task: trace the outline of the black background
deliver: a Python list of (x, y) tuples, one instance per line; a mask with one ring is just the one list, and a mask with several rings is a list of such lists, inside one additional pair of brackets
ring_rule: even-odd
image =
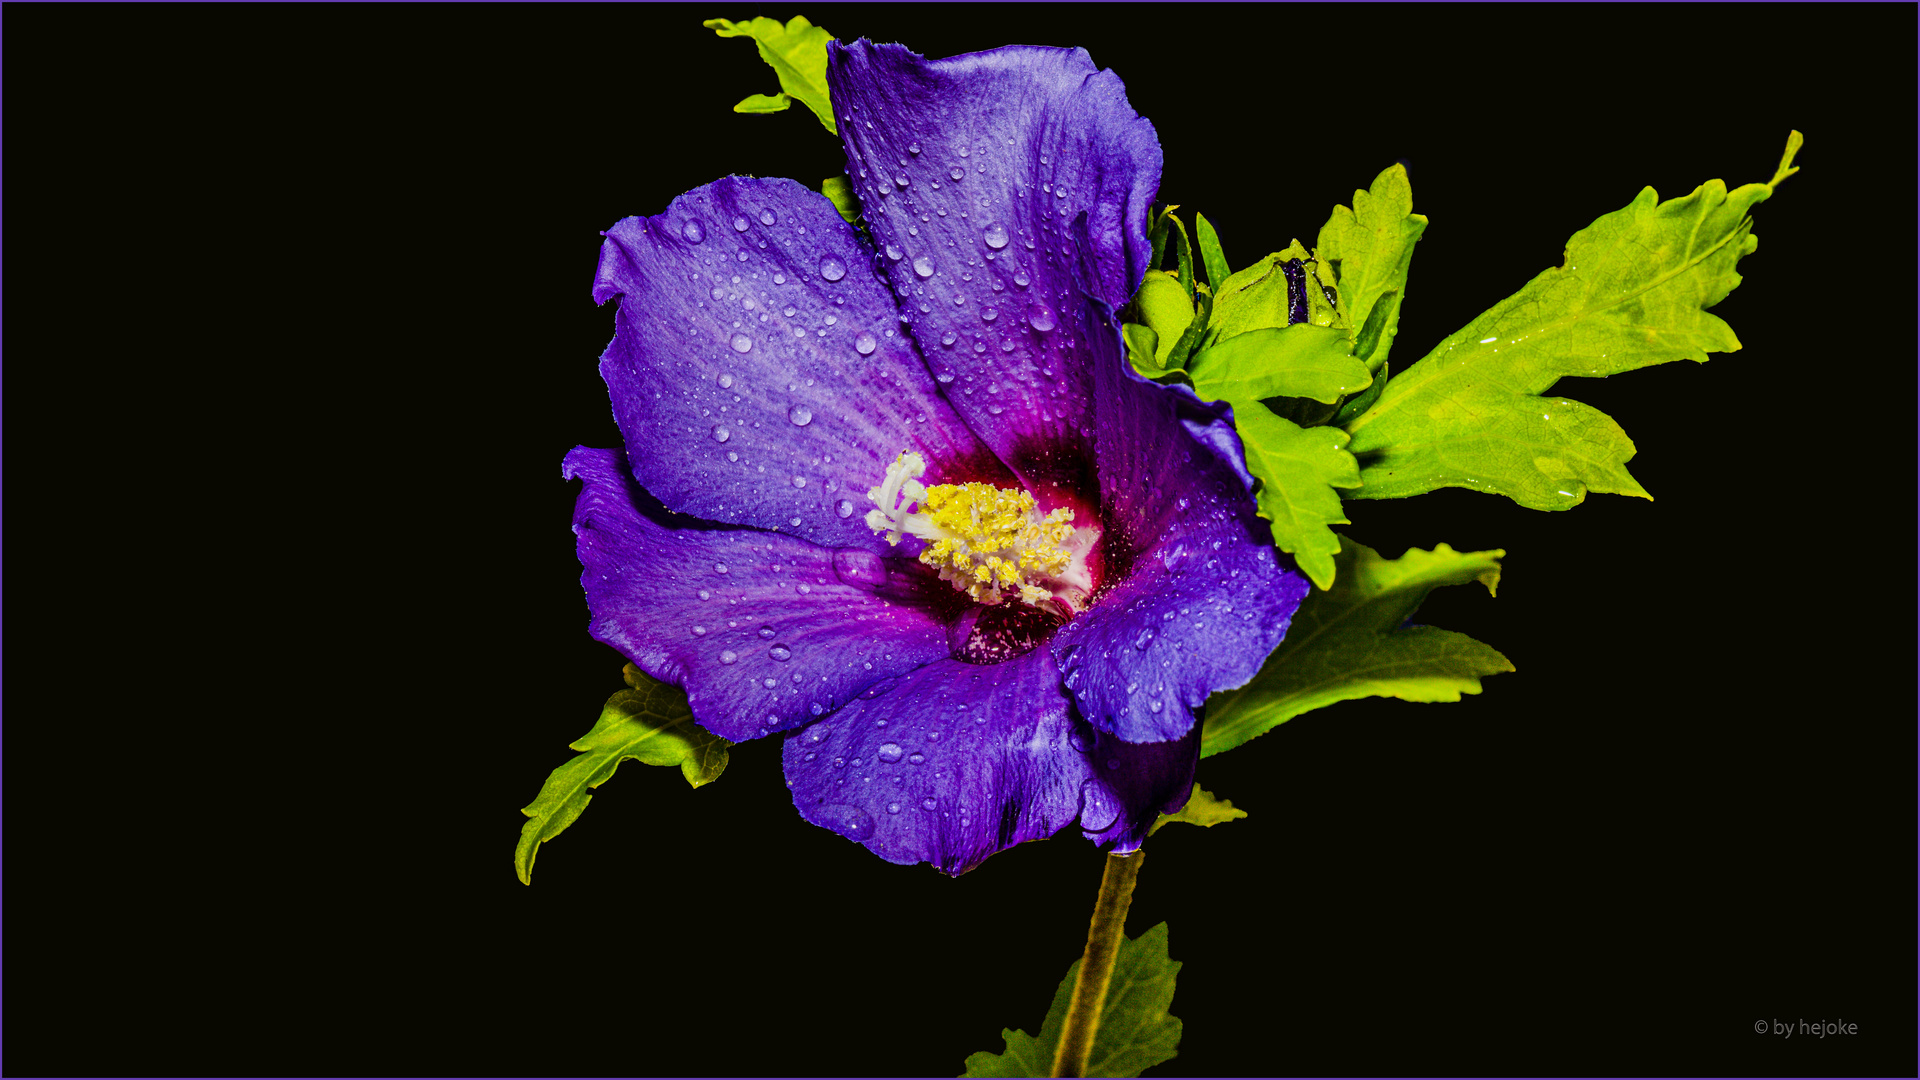
[[(1556, 515), (1457, 490), (1394, 503), (1349, 502), (1352, 537), (1393, 555), (1409, 546), (1507, 549), (1502, 590), (1443, 589), (1420, 617), (1502, 648), (1518, 667), (1456, 705), (1346, 702), (1201, 764), (1201, 782), (1252, 814), (1225, 828), (1165, 830), (1149, 846), (1129, 930), (1170, 922), (1183, 1050), (1156, 1074), (1909, 1074), (1916, 1069), (1912, 491), (1914, 15), (1913, 7), (1171, 7), (1079, 6), (7, 8), (6, 154), (10, 469), (5, 1070), (7, 1074), (951, 1074), (1009, 1025), (1033, 1030), (1083, 937), (1102, 857), (1072, 833), (1000, 854), (960, 880), (883, 862), (793, 812), (772, 744), (739, 746), (723, 779), (694, 792), (673, 771), (626, 766), (520, 886), (508, 866), (524, 806), (619, 683), (620, 657), (588, 638), (559, 461), (569, 447), (618, 441), (596, 365), (613, 320), (588, 297), (601, 229), (729, 172), (819, 180), (842, 169), (837, 146), (807, 111), (737, 116), (732, 102), (776, 85), (748, 42), (714, 38), (702, 18), (806, 15), (844, 39), (898, 40), (934, 57), (1015, 43), (1083, 46), (1119, 73), (1166, 150), (1162, 198), (1208, 214), (1236, 266), (1316, 232), (1332, 207), (1398, 159), (1431, 226), (1417, 248), (1395, 356), (1400, 366), (1559, 259), (1566, 237), (1648, 185), (1673, 198), (1707, 179), (1766, 181), (1791, 127), (1807, 133), (1801, 172), (1759, 209), (1746, 283), (1716, 309), (1746, 344), (1739, 353), (1556, 387), (1615, 416), (1640, 448), (1631, 468), (1658, 501), (1601, 496)], [(1851, 1038), (1756, 1035), (1756, 1020), (1856, 1022)]]

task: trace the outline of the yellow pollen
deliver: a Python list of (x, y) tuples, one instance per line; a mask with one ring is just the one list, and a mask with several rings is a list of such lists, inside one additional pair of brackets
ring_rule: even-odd
[(984, 605), (1000, 604), (1011, 590), (1013, 599), (1070, 614), (1084, 599), (1088, 585), (1082, 559), (1098, 532), (1074, 529), (1074, 511), (1061, 507), (1041, 516), (1032, 494), (976, 482), (923, 487), (913, 479), (925, 473), (923, 458), (905, 450), (889, 469), (885, 482), (868, 493), (878, 508), (867, 515), (867, 524), (894, 542), (909, 533), (926, 541), (918, 561), (938, 570), (939, 576)]

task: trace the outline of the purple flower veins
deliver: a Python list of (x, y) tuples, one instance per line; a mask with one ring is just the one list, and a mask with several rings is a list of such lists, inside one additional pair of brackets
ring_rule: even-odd
[(684, 687), (697, 722), (731, 741), (781, 735), (785, 773), (799, 813), (897, 863), (924, 861), (957, 875), (999, 850), (1075, 825), (1106, 850), (1132, 850), (1159, 813), (1185, 803), (1198, 754), (1197, 712), (1211, 692), (1244, 684), (1281, 639), (1307, 587), (1257, 518), (1230, 410), (1132, 373), (1115, 316), (1147, 271), (1146, 221), (1163, 160), (1153, 127), (1129, 107), (1121, 81), (1078, 50), (1015, 46), (936, 61), (866, 40), (829, 47), (829, 85), (870, 241), (846, 224), (823, 196), (789, 180), (728, 177), (679, 197), (658, 217), (624, 219), (607, 232), (593, 289), (596, 303), (618, 298), (615, 336), (600, 363), (626, 449), (573, 449), (563, 473), (584, 481), (573, 522), (594, 634), (656, 678)]

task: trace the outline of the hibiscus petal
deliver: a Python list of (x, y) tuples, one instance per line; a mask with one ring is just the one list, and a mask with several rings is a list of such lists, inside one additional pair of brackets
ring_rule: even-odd
[(738, 528), (669, 527), (653, 520), (641, 509), (649, 501), (629, 474), (621, 451), (577, 448), (567, 455), (562, 476), (584, 480), (573, 519), (594, 638), (613, 647), (655, 678), (685, 688), (696, 722), (727, 739), (742, 741), (801, 726), (851, 700), (874, 683), (949, 656), (945, 627), (956, 592), (930, 578), (919, 603), (900, 603), (902, 592), (914, 599), (917, 565), (854, 548), (829, 549), (788, 536)]
[(853, 230), (824, 197), (790, 180), (729, 177), (679, 197), (657, 218), (627, 218), (606, 232), (593, 292), (598, 304), (619, 295), (616, 335), (600, 364), (636, 478), (669, 508), (713, 521), (789, 532), (820, 544), (889, 551), (864, 522), (868, 489), (882, 482), (886, 466), (904, 449), (919, 450), (930, 464), (925, 483), (965, 480), (1005, 483), (1009, 475), (954, 414), (899, 324), (896, 305)]
[(1201, 730), (1197, 724), (1186, 736), (1166, 742), (1128, 743), (1103, 732), (1093, 732), (1091, 755), (1098, 781), (1087, 786), (1080, 822), (1084, 835), (1105, 850), (1124, 852), (1137, 850), (1161, 813), (1177, 812), (1189, 800), (1200, 747)]
[[(1046, 838), (1076, 820), (1086, 788), (1095, 783), (1090, 761), (1078, 747), (1091, 741), (1089, 733), (1077, 733), (1068, 703), (1060, 691), (1058, 670), (1045, 648), (997, 665), (973, 665), (949, 659), (930, 664), (894, 682), (874, 688), (836, 714), (786, 738), (782, 760), (797, 809), (808, 820), (861, 843), (881, 857), (896, 863), (929, 862), (947, 874), (960, 874), (996, 852), (1025, 841)], [(1107, 810), (1101, 824), (1117, 816)]]
[(1222, 411), (1201, 403), (1190, 392), (1141, 379), (1126, 364), (1116, 320), (1094, 305), (1108, 329), (1092, 338), (1095, 393), (1100, 409), (1096, 438), (1107, 587), (1088, 611), (1063, 626), (1050, 644), (1080, 711), (1093, 727), (1133, 743), (1160, 742), (1188, 735), (1209, 693), (1244, 685), (1281, 640), (1309, 585), (1295, 567), (1278, 561), (1268, 525), (1257, 518), (1239, 443)]
[[(1147, 217), (1163, 161), (1153, 126), (1132, 110), (1118, 75), (1097, 69), (1085, 51), (1018, 46), (930, 61), (902, 47), (862, 42), (829, 45), (828, 79), (852, 176), (875, 246), (923, 353), (959, 414), (1045, 504), (1093, 505), (1090, 398), (1083, 289), (1116, 307), (1126, 302), (1148, 267)], [(1085, 213), (1087, 251), (1073, 251), (1071, 223)]]

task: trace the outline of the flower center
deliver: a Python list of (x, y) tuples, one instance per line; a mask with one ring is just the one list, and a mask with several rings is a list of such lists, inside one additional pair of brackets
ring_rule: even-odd
[(1030, 493), (973, 482), (925, 487), (916, 481), (927, 469), (922, 455), (904, 450), (888, 468), (883, 483), (867, 493), (878, 509), (867, 512), (865, 522), (895, 545), (908, 533), (928, 541), (918, 560), (938, 570), (941, 577), (983, 605), (997, 605), (1010, 597), (1067, 619), (1085, 606), (1093, 587), (1085, 558), (1100, 534), (1098, 529), (1073, 526), (1074, 511), (1063, 507), (1042, 515)]

